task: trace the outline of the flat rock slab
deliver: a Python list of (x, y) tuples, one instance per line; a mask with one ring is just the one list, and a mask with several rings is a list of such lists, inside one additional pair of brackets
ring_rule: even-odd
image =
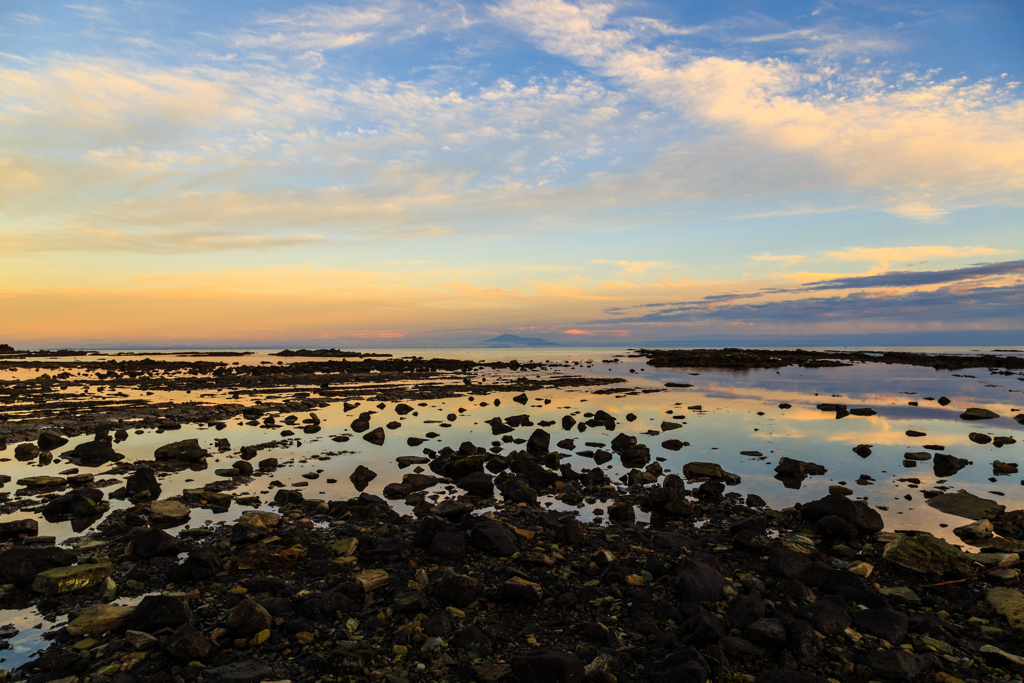
[(914, 536), (900, 536), (888, 543), (883, 552), (883, 558), (910, 571), (940, 575), (949, 574), (967, 576), (974, 572), (972, 556), (964, 553), (958, 548), (930, 534), (919, 533)]
[(1024, 631), (1024, 595), (1019, 590), (1010, 588), (997, 587), (989, 590), (986, 594), (986, 601), (994, 610), (1005, 618), (1013, 629), (1019, 631)]
[(59, 595), (102, 584), (106, 578), (113, 574), (113, 564), (85, 564), (51, 569), (38, 573), (32, 585), (34, 591), (51, 595)]
[(151, 514), (150, 518), (153, 523), (161, 525), (175, 525), (180, 524), (187, 520), (190, 516), (190, 512), (189, 508), (179, 501), (164, 500), (152, 502), (150, 510)]
[(995, 520), (1005, 511), (1005, 507), (992, 500), (982, 498), (962, 490), (954, 493), (945, 493), (928, 500), (927, 505), (933, 508), (949, 514), (974, 520), (987, 519)]
[(17, 485), (36, 488), (53, 487), (58, 487), (66, 484), (66, 479), (62, 477), (48, 476), (33, 476), (20, 479), (16, 482)]
[(83, 636), (99, 634), (119, 628), (134, 611), (135, 607), (127, 606), (102, 604), (89, 606), (82, 610), (79, 616), (67, 625), (67, 632), (73, 636)]
[(247, 660), (212, 668), (206, 674), (207, 680), (214, 681), (218, 683), (258, 683), (269, 680), (275, 680), (273, 668), (266, 663), (256, 660)]

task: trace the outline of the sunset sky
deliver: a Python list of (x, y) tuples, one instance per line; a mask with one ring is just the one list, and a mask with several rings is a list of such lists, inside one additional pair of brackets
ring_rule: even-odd
[(132, 345), (380, 346), (461, 345), (507, 332), (565, 343), (638, 345), (655, 340), (747, 339), (765, 345), (780, 337), (976, 330), (1024, 330), (1024, 3), (952, 1), (721, 2), (513, 0), (336, 2), (128, 0), (75, 4), (37, 0), (5, 0), (0, 6), (0, 341), (22, 347)]

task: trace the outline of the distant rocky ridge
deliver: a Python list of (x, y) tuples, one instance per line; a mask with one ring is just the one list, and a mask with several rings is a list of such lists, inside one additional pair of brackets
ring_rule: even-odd
[(18, 352), (14, 348), (7, 344), (0, 344), (0, 354), (13, 354)]
[(560, 344), (540, 338), (529, 338), (508, 334), (504, 334), (494, 338), (482, 341), (481, 343), (505, 346), (562, 346)]

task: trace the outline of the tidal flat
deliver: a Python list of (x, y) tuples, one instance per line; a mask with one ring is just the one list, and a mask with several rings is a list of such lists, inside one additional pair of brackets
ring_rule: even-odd
[(0, 659), (9, 680), (152, 681), (389, 680), (629, 681), (662, 680), (1021, 680), (1024, 603), (1017, 576), (1024, 536), (1024, 482), (1018, 468), (1024, 425), (1024, 360), (1009, 352), (948, 353), (530, 348), (423, 350), (382, 353), (80, 354), (0, 356), (0, 585)]

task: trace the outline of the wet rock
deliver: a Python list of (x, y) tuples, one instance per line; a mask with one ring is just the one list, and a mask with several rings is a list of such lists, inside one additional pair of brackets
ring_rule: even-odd
[(178, 554), (179, 541), (162, 529), (144, 529), (136, 534), (132, 542), (131, 554), (135, 557), (146, 560), (156, 557), (171, 556)]
[(977, 444), (983, 445), (991, 443), (992, 439), (990, 436), (980, 433), (972, 432), (968, 434), (969, 440)]
[(240, 638), (251, 638), (261, 631), (268, 629), (272, 626), (273, 619), (267, 610), (251, 598), (245, 598), (229, 612), (225, 625), (229, 632)]
[(130, 497), (143, 492), (148, 492), (153, 499), (159, 498), (162, 490), (157, 480), (155, 472), (152, 468), (146, 467), (141, 467), (126, 478), (125, 487)]
[(883, 558), (913, 572), (939, 574), (952, 574), (965, 577), (973, 572), (973, 564), (970, 556), (946, 542), (927, 533), (918, 532), (913, 536), (901, 535), (887, 544), (883, 552)]
[(994, 419), (999, 417), (999, 415), (992, 411), (987, 409), (975, 407), (971, 407), (966, 409), (960, 416), (961, 419), (969, 421), (980, 420)]
[(898, 645), (906, 639), (908, 631), (908, 619), (905, 613), (890, 609), (880, 608), (876, 609), (869, 609), (857, 612), (853, 616), (853, 623), (858, 630), (888, 641), (894, 645)]
[(472, 495), (483, 497), (492, 497), (494, 490), (493, 478), (485, 472), (474, 472), (460, 479), (455, 482), (457, 486), (465, 490)]
[(894, 650), (875, 650), (867, 654), (864, 659), (866, 664), (874, 674), (890, 680), (910, 680), (916, 677), (921, 671), (923, 667), (923, 662), (921, 658), (913, 653), (902, 649)]
[(724, 576), (714, 569), (703, 563), (688, 559), (683, 559), (676, 573), (675, 585), (677, 594), (681, 599), (693, 602), (716, 602), (722, 598), (722, 589), (728, 584)]
[(490, 554), (501, 557), (507, 557), (518, 551), (514, 534), (503, 524), (494, 520), (484, 520), (475, 524), (470, 534), (469, 543), (479, 549)]
[(527, 442), (527, 452), (536, 455), (545, 455), (550, 449), (550, 434), (544, 430), (538, 428), (532, 433)]
[(636, 468), (643, 467), (650, 462), (650, 452), (648, 447), (643, 444), (634, 444), (621, 449), (620, 457), (623, 467), (630, 468)]
[[(38, 521), (31, 519), (22, 519), (0, 523), (0, 540), (6, 541), (18, 538), (38, 536)], [(0, 558), (4, 557), (0, 554)]]
[(176, 628), (180, 625), (191, 621), (191, 613), (183, 597), (168, 595), (147, 595), (140, 601), (135, 610), (126, 621), (125, 625), (127, 629), (149, 633), (154, 633), (164, 628)]
[(114, 569), (111, 564), (87, 564), (49, 569), (37, 574), (32, 584), (32, 591), (49, 595), (61, 595), (103, 584), (106, 578), (112, 576)]
[(378, 427), (363, 435), (363, 439), (369, 443), (379, 446), (383, 445), (385, 441), (385, 432), (382, 427)]
[(872, 454), (872, 446), (868, 444), (860, 444), (852, 449), (854, 453), (865, 459)]
[(933, 466), (934, 473), (938, 477), (946, 478), (954, 475), (960, 470), (973, 463), (965, 459), (960, 458), (944, 453), (939, 452), (934, 455)]
[(50, 451), (65, 445), (70, 441), (57, 431), (52, 429), (42, 430), (37, 440), (39, 449), (46, 451)]
[(730, 485), (738, 485), (741, 481), (738, 475), (726, 472), (721, 466), (715, 463), (701, 462), (691, 462), (683, 466), (683, 475), (688, 479), (700, 479), (704, 478), (714, 480), (722, 481)]
[(167, 460), (196, 461), (204, 459), (209, 455), (208, 451), (200, 446), (197, 439), (187, 439), (162, 446), (156, 449), (154, 456), (156, 460), (160, 461)]
[(1001, 587), (988, 589), (985, 598), (987, 604), (999, 614), (1005, 618), (1012, 629), (1019, 632), (1024, 632), (1024, 595), (1017, 589)]
[(176, 526), (182, 524), (189, 519), (191, 512), (184, 504), (179, 501), (167, 500), (169, 501), (156, 501), (151, 504), (150, 509), (150, 519), (153, 524), (165, 527)]
[(169, 569), (167, 577), (176, 583), (208, 580), (223, 570), (223, 566), (214, 548), (207, 547), (194, 548), (183, 563)]
[(121, 460), (125, 457), (122, 454), (115, 452), (111, 444), (106, 441), (92, 441), (82, 443), (76, 446), (72, 451), (68, 451), (61, 454), (62, 458), (80, 461), (81, 463), (89, 465), (96, 465), (108, 462)]
[(677, 439), (669, 439), (662, 442), (661, 446), (667, 450), (673, 451), (677, 451), (684, 447), (684, 443)]
[(502, 584), (499, 590), (499, 596), (500, 601), (516, 605), (527, 605), (539, 603), (543, 597), (543, 590), (539, 584), (517, 577), (513, 577)]
[(201, 633), (191, 623), (183, 623), (174, 630), (163, 646), (163, 652), (174, 658), (185, 661), (200, 661), (209, 657), (212, 651), (213, 645), (209, 638)]
[(462, 533), (442, 531), (435, 534), (430, 544), (430, 554), (442, 561), (455, 562), (464, 558), (466, 554), (467, 545), (465, 537)]
[(995, 530), (1002, 536), (1020, 541), (1024, 541), (1024, 510), (1012, 510), (1004, 514), (994, 522)]
[(1018, 465), (1015, 463), (1006, 463), (996, 459), (993, 463), (993, 475), (1005, 475), (1018, 473)]
[(836, 516), (855, 527), (862, 535), (868, 536), (881, 531), (884, 527), (884, 523), (879, 513), (862, 501), (854, 501), (838, 493), (833, 493), (815, 501), (795, 506), (805, 520), (812, 524), (827, 516)]
[(249, 659), (211, 668), (206, 671), (206, 679), (214, 683), (259, 683), (263, 681), (272, 681), (278, 678), (270, 665), (257, 659)]
[(775, 468), (775, 472), (781, 475), (795, 476), (822, 475), (826, 473), (827, 469), (823, 466), (814, 463), (783, 457)]
[(832, 540), (837, 540), (845, 542), (851, 541), (859, 537), (862, 534), (858, 528), (844, 519), (835, 515), (827, 515), (817, 520), (814, 525), (815, 532), (827, 539)]
[(92, 605), (83, 609), (75, 619), (68, 623), (67, 630), (70, 635), (77, 637), (99, 634), (118, 629), (134, 611), (134, 606), (104, 605)]
[(812, 604), (801, 607), (796, 612), (798, 616), (808, 622), (818, 631), (828, 636), (835, 636), (844, 632), (852, 624), (849, 612), (837, 603), (827, 599), (816, 601)]
[(751, 642), (762, 647), (775, 647), (784, 646), (787, 641), (787, 633), (782, 621), (776, 618), (761, 618), (748, 625), (744, 630), (744, 637)]
[(953, 529), (953, 533), (957, 535), (963, 541), (976, 545), (985, 540), (993, 536), (994, 530), (992, 523), (987, 519), (983, 519), (976, 522)]
[(32, 583), (37, 574), (48, 569), (69, 566), (76, 560), (76, 554), (68, 550), (54, 547), (42, 548), (32, 548), (16, 547), (0, 553), (0, 583), (7, 584), (14, 584), (20, 586)]
[(582, 661), (574, 654), (566, 652), (551, 650), (537, 650), (522, 655), (514, 656), (511, 661), (511, 668), (513, 677), (516, 683), (580, 683), (585, 677), (585, 667)]
[(945, 493), (927, 500), (927, 505), (948, 514), (975, 520), (986, 519), (996, 520), (1003, 512), (1006, 507), (993, 500), (981, 498), (964, 490), (953, 493)]
[(362, 465), (358, 465), (352, 473), (349, 478), (358, 491), (362, 491), (369, 483), (371, 481), (377, 477), (377, 473)]
[(480, 592), (479, 582), (474, 577), (449, 572), (445, 572), (436, 582), (433, 589), (433, 595), (443, 603), (461, 608), (470, 604), (476, 600)]

